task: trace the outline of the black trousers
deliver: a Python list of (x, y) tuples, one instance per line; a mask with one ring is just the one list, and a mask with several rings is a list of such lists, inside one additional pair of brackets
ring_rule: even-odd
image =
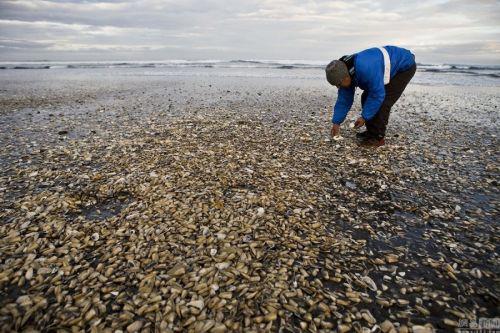
[[(368, 133), (372, 136), (379, 138), (385, 137), (386, 129), (388, 122), (391, 108), (396, 102), (399, 99), (407, 85), (413, 77), (416, 71), (416, 65), (413, 65), (412, 67), (405, 71), (396, 74), (385, 87), (385, 98), (375, 117), (365, 123)], [(365, 90), (361, 96), (361, 101), (363, 107), (367, 97), (367, 93)]]

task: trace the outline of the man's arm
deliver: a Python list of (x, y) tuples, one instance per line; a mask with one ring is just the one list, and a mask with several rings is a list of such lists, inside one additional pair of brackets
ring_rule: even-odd
[(381, 77), (371, 84), (368, 90), (368, 94), (362, 110), (362, 116), (365, 121), (369, 121), (376, 115), (380, 108), (385, 98), (385, 88), (383, 82), (383, 78)]
[(338, 97), (333, 109), (332, 123), (339, 125), (345, 120), (346, 116), (350, 109), (353, 103), (354, 98), (355, 86), (353, 85), (348, 88), (338, 88)]

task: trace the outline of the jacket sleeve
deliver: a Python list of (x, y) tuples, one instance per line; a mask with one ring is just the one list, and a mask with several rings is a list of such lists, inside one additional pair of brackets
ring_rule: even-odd
[(333, 109), (332, 123), (340, 125), (345, 119), (347, 114), (349, 111), (353, 103), (355, 90), (355, 86), (353, 84), (350, 88), (338, 88), (338, 97)]
[(383, 82), (383, 77), (378, 77), (372, 81), (368, 89), (368, 94), (362, 110), (362, 116), (364, 120), (370, 120), (376, 115), (380, 108), (385, 98), (385, 88)]

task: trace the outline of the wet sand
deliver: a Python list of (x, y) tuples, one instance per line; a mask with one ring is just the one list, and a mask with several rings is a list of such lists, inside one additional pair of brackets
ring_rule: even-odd
[[(498, 108), (500, 97), (497, 87), (410, 86), (392, 110), (386, 145), (376, 150), (356, 147), (353, 131), (343, 125), (343, 141), (332, 141), (328, 136), (334, 90), (318, 80), (252, 78), (182, 77), (50, 77), (24, 75), (4, 78), (0, 95), (0, 253), (0, 325), (4, 331), (34, 328), (40, 330), (77, 329), (145, 331), (282, 331), (286, 332), (346, 330), (381, 325), (384, 332), (394, 327), (400, 331), (448, 331), (467, 320), (498, 315), (499, 224), (498, 213)], [(359, 94), (349, 117), (359, 114)]]

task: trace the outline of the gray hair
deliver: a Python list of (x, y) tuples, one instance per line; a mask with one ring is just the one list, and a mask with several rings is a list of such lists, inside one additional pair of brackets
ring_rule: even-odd
[(332, 85), (337, 86), (339, 86), (341, 82), (345, 77), (349, 76), (349, 72), (347, 67), (345, 63), (339, 60), (333, 60), (327, 65), (325, 69), (327, 81)]

